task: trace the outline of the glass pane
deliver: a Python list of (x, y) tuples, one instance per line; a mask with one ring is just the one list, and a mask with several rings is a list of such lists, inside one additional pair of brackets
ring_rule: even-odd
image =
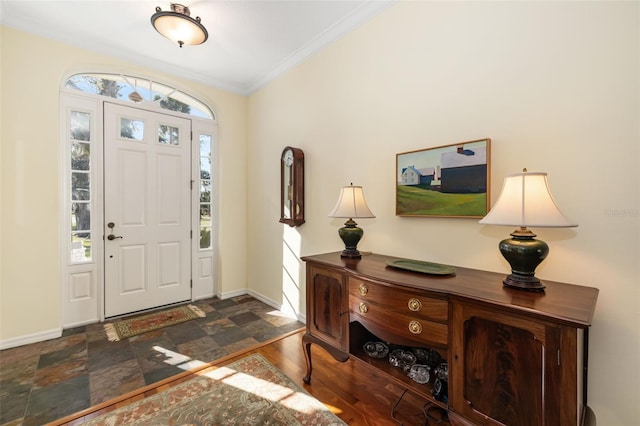
[(151, 87), (150, 89), (151, 81), (144, 79), (139, 79), (135, 77), (127, 76), (123, 76), (123, 79), (126, 83), (121, 92), (121, 99), (128, 100), (137, 103), (144, 101), (149, 101), (151, 98)]
[(205, 180), (200, 182), (200, 202), (205, 203), (209, 203), (211, 200), (211, 182), (207, 180)]
[(120, 137), (140, 141), (144, 140), (144, 121), (130, 119), (122, 117), (120, 125)]
[(76, 142), (72, 142), (71, 153), (71, 170), (79, 170), (90, 171), (90, 145), (87, 143)]
[(71, 111), (70, 118), (70, 137), (72, 140), (85, 141), (90, 141), (90, 123), (91, 117), (89, 113), (80, 112), (76, 111)]
[(89, 75), (75, 75), (68, 79), (65, 85), (66, 87), (78, 90), (86, 93), (95, 94), (99, 94), (97, 87), (94, 82), (95, 78)]
[[(202, 107), (198, 108), (192, 105), (191, 104), (190, 114), (194, 116), (200, 117), (202, 118), (213, 119), (213, 117), (206, 107)], [(198, 105), (202, 105), (199, 102)]]
[(159, 125), (158, 133), (158, 142), (161, 144), (175, 145), (179, 145), (179, 128), (165, 125)]
[(200, 226), (207, 226), (211, 225), (211, 208), (210, 204), (206, 203), (202, 203), (204, 204), (200, 204)]
[[(71, 218), (71, 227), (72, 231), (90, 231), (90, 222), (91, 218), (90, 211), (90, 203), (72, 203), (71, 210), (72, 213)], [(77, 234), (80, 236), (84, 236), (89, 234), (87, 233), (85, 234)]]
[(159, 100), (161, 107), (168, 110), (181, 112), (189, 114), (191, 113), (191, 107), (187, 104), (175, 99), (176, 98), (169, 97), (160, 99)]
[(151, 86), (152, 90), (151, 92), (153, 101), (158, 101), (166, 98), (170, 95), (175, 94), (176, 90), (170, 87), (157, 82), (152, 82)]
[(201, 227), (200, 232), (200, 249), (207, 249), (211, 247), (211, 228), (209, 227)]
[(211, 135), (204, 134), (200, 134), (200, 155), (206, 157), (210, 156), (211, 154)]
[(120, 98), (121, 96), (120, 92), (124, 86), (121, 82), (122, 78), (118, 75), (102, 74), (96, 74), (94, 75), (76, 75), (72, 77), (67, 81), (66, 86), (75, 89), (85, 92), (115, 98)]
[(209, 157), (201, 157), (200, 160), (200, 178), (204, 180), (206, 179), (207, 180), (211, 179), (211, 161)]
[(72, 195), (72, 200), (90, 200), (90, 177), (88, 173), (78, 172), (73, 172), (72, 175), (71, 189)]
[(71, 237), (71, 260), (74, 262), (80, 262), (91, 261), (91, 242), (90, 233), (73, 233)]

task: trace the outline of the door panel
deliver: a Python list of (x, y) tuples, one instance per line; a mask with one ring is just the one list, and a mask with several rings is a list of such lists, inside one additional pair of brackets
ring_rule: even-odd
[(158, 191), (157, 198), (159, 215), (158, 220), (159, 225), (177, 225), (180, 221), (181, 206), (174, 201), (180, 199), (180, 194), (184, 189), (181, 184), (181, 177), (184, 173), (181, 169), (181, 158), (176, 155), (158, 155), (158, 167), (156, 179), (158, 183)]
[(119, 276), (119, 281), (120, 287), (118, 292), (123, 295), (135, 292), (144, 291), (146, 282), (146, 252), (146, 245), (121, 245), (119, 252), (120, 265)]
[(162, 243), (158, 245), (159, 281), (159, 286), (164, 287), (164, 286), (179, 285), (180, 281), (180, 268), (179, 259), (181, 258), (180, 253), (180, 244), (173, 242), (171, 243)]
[[(117, 214), (118, 222), (122, 227), (131, 226), (144, 226), (147, 215), (146, 206), (146, 176), (148, 172), (146, 153), (143, 151), (135, 151), (126, 149), (122, 149), (118, 154), (118, 162), (114, 171), (120, 173), (120, 176), (113, 176), (116, 180), (118, 192), (112, 196), (120, 196), (120, 200), (113, 200), (117, 203), (118, 209)], [(105, 166), (110, 166), (110, 164), (105, 164)], [(109, 175), (108, 171), (104, 172)]]
[(191, 299), (190, 272), (191, 252), (191, 211), (190, 204), (191, 124), (190, 120), (113, 104), (105, 103), (105, 283), (105, 317), (110, 317)]

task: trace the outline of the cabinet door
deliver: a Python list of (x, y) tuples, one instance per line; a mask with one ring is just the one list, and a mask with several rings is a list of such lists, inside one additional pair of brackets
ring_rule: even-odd
[(560, 409), (557, 396), (560, 377), (558, 364), (560, 337), (560, 328), (531, 319), (487, 310), (464, 304), (454, 304), (453, 311), (452, 365), (450, 369), (449, 399), (453, 410), (480, 424), (527, 425), (549, 425), (560, 424)]
[(307, 329), (310, 334), (338, 349), (346, 353), (349, 347), (348, 342), (348, 296), (346, 284), (346, 277), (338, 271), (328, 268), (324, 268), (308, 264), (307, 289)]

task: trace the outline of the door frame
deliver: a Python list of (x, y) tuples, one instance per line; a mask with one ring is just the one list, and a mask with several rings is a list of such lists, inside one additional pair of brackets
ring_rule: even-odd
[[(216, 294), (217, 258), (218, 177), (218, 124), (216, 119), (206, 119), (149, 105), (140, 106), (105, 96), (84, 93), (62, 87), (60, 91), (60, 195), (60, 246), (59, 253), (61, 297), (61, 322), (64, 329), (105, 321), (104, 294), (104, 263), (105, 259), (104, 240), (104, 172), (103, 168), (104, 138), (104, 102), (137, 108), (166, 115), (187, 118), (192, 122), (191, 179), (193, 183), (191, 194), (191, 227), (193, 235), (191, 242), (191, 301), (211, 297)], [(71, 215), (70, 174), (71, 161), (70, 156), (68, 116), (71, 110), (87, 111), (92, 117), (91, 132), (95, 137), (91, 142), (91, 212), (92, 257), (90, 261), (78, 263), (70, 260), (71, 247), (70, 234)], [(211, 200), (212, 204), (211, 219), (211, 248), (202, 251), (199, 246), (199, 212), (200, 198), (199, 194), (200, 156), (199, 142), (200, 134), (211, 134)]]

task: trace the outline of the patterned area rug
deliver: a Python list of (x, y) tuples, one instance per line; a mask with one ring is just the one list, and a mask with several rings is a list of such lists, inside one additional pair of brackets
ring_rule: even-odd
[(202, 375), (152, 396), (88, 421), (81, 424), (106, 426), (127, 425), (309, 425), (347, 425), (320, 402), (291, 380), (259, 354), (253, 354), (233, 363), (202, 374)]
[(197, 318), (206, 316), (202, 310), (193, 305), (184, 305), (164, 310), (118, 320), (104, 325), (107, 336), (110, 341), (117, 341), (150, 331), (188, 321)]

